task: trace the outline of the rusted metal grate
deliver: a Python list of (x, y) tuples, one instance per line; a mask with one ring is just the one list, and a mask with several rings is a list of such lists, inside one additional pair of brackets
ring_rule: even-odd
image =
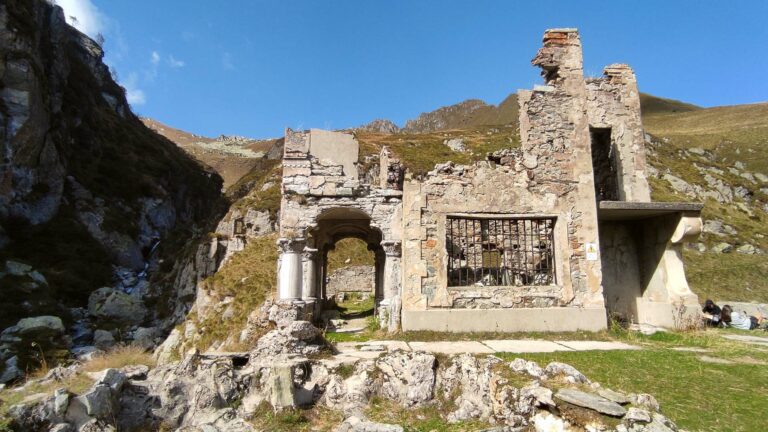
[(497, 219), (456, 216), (448, 216), (446, 222), (446, 247), (448, 255), (448, 287), (473, 286), (515, 286), (548, 285), (555, 283), (553, 237), (555, 218), (501, 218)]

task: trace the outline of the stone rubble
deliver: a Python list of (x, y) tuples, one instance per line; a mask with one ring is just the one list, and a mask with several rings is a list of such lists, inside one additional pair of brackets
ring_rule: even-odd
[[(675, 425), (659, 413), (658, 403), (652, 396), (644, 394), (626, 396), (591, 384), (598, 391), (584, 390), (589, 380), (571, 365), (553, 362), (543, 368), (534, 362), (516, 359), (507, 364), (496, 356), (454, 355), (439, 363), (432, 353), (397, 350), (379, 354), (378, 358), (358, 360), (347, 373), (332, 359), (314, 357), (323, 348), (316, 329), (307, 322), (299, 320), (269, 333), (260, 339), (256, 349), (248, 353), (200, 353), (193, 350), (179, 361), (162, 364), (151, 370), (145, 366), (127, 366), (121, 369), (108, 369), (92, 375), (96, 382), (81, 395), (74, 395), (61, 388), (50, 395), (40, 394), (10, 408), (9, 412), (17, 428), (30, 431), (75, 431), (154, 430), (161, 426), (180, 431), (255, 431), (254, 421), (265, 406), (277, 410), (322, 406), (343, 413), (345, 420), (334, 430), (342, 432), (402, 432), (404, 425), (382, 424), (367, 418), (366, 409), (373, 396), (406, 408), (437, 407), (449, 422), (476, 420), (496, 425), (491, 431), (516, 431), (531, 427), (537, 430), (677, 431)], [(45, 379), (62, 380), (77, 372), (73, 369), (58, 369)], [(620, 418), (620, 424), (611, 430), (601, 413)], [(560, 410), (565, 408), (593, 414), (561, 417)], [(583, 425), (574, 419), (583, 417), (591, 420)], [(521, 386), (519, 378), (529, 383)], [(628, 406), (624, 408), (616, 400)]]

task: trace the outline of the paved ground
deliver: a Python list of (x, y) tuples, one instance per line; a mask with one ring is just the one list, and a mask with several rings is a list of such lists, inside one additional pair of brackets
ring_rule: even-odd
[[(758, 345), (763, 346), (768, 346), (768, 336), (747, 335), (733, 334), (729, 334), (727, 335), (723, 335), (723, 338), (742, 342), (750, 344)], [(765, 332), (757, 331), (757, 333), (762, 334), (766, 334)]]
[(338, 352), (333, 361), (340, 363), (351, 363), (359, 359), (368, 358), (377, 358), (382, 352), (395, 350), (416, 351), (416, 350), (442, 354), (470, 353), (475, 354), (491, 354), (500, 352), (523, 353), (566, 351), (613, 350), (632, 350), (641, 349), (639, 347), (619, 342), (591, 341), (556, 341), (534, 340), (500, 340), (466, 341), (409, 342), (384, 340), (384, 341), (350, 342), (335, 343)]

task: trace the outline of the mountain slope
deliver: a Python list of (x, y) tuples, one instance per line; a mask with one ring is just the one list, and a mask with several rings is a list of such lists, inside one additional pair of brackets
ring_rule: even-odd
[[(81, 316), (93, 291), (104, 286), (120, 290), (145, 307), (151, 297), (154, 308), (142, 310), (143, 316), (132, 324), (145, 326), (162, 319), (161, 312), (176, 296), (158, 297), (159, 287), (148, 283), (160, 262), (172, 263), (185, 257), (180, 246), (195, 239), (222, 210), (220, 177), (197, 162), (171, 142), (147, 128), (131, 111), (122, 88), (114, 81), (104, 61), (101, 46), (66, 23), (61, 8), (41, 0), (30, 1), (10, 0), (0, 3), (0, 147), (4, 158), (0, 163), (0, 287), (4, 295), (0, 302), (0, 329), (14, 324), (19, 318), (45, 314), (61, 316), (67, 325)], [(83, 321), (86, 338), (94, 328)], [(170, 250), (164, 245), (171, 242), (180, 247)]]
[(154, 131), (175, 143), (194, 158), (216, 171), (223, 179), (225, 189), (234, 184), (253, 169), (261, 158), (266, 155), (273, 159), (282, 156), (272, 149), (281, 146), (282, 139), (267, 139), (259, 140), (241, 137), (234, 137), (222, 135), (217, 138), (212, 138), (195, 135), (166, 125), (154, 119), (141, 118), (145, 125)]
[(687, 273), (692, 289), (703, 299), (768, 302), (768, 228), (768, 110), (768, 103), (691, 110), (684, 112), (662, 112), (643, 116), (644, 127), (653, 138), (647, 148), (652, 169), (649, 177), (655, 201), (679, 201), (694, 200), (706, 203), (703, 212), (705, 227), (700, 243), (685, 250)]

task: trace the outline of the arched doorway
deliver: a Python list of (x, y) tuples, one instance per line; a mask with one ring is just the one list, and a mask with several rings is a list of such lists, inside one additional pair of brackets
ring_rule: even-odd
[(318, 267), (321, 275), (317, 292), (319, 306), (323, 309), (331, 308), (339, 298), (337, 290), (329, 290), (330, 275), (334, 269), (329, 260), (335, 253), (344, 251), (335, 249), (340, 245), (346, 249), (356, 241), (364, 244), (373, 266), (373, 273), (371, 282), (373, 305), (373, 313), (377, 312), (379, 304), (384, 299), (384, 269), (386, 257), (382, 244), (382, 232), (371, 225), (371, 218), (363, 211), (352, 208), (336, 208), (324, 212), (318, 217), (316, 225), (308, 230), (308, 243), (313, 245), (317, 252)]

